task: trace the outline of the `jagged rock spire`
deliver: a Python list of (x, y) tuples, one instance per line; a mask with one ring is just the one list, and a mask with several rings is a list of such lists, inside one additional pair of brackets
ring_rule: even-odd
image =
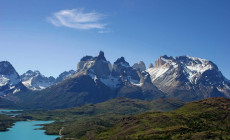
[(94, 58), (101, 60), (105, 60), (106, 62), (106, 57), (105, 59), (104, 52), (102, 51), (100, 51), (98, 56)]
[(119, 64), (124, 65), (128, 67), (130, 66), (128, 62), (124, 60), (126, 59), (123, 57), (121, 57), (117, 59), (114, 63), (115, 64)]

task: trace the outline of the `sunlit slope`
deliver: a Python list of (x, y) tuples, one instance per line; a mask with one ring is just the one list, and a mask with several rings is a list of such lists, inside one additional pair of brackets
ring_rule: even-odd
[(188, 103), (184, 106), (172, 112), (164, 112), (166, 113), (158, 112), (149, 112), (132, 116), (126, 117), (120, 120), (120, 122), (110, 129), (97, 135), (98, 139), (156, 139), (214, 139), (230, 139), (230, 99), (218, 97), (216, 98), (211, 98)]

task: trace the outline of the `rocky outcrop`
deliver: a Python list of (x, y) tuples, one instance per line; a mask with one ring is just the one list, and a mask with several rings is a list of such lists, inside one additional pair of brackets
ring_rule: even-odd
[(154, 66), (152, 65), (154, 64), (150, 63), (148, 68), (152, 68)]
[(7, 61), (4, 61), (0, 62), (0, 95), (5, 95), (10, 93), (14, 94), (19, 92), (27, 90), (26, 89), (26, 88), (22, 83), (19, 75), (11, 64)]
[(134, 64), (132, 67), (137, 70), (144, 71), (146, 70), (146, 67), (144, 62), (142, 61), (139, 62)]
[(77, 68), (77, 72), (81, 71), (83, 68), (85, 63), (93, 59), (93, 57), (91, 56), (87, 56), (83, 57), (80, 61), (79, 63), (78, 61)]
[(187, 101), (212, 97), (218, 96), (225, 97), (230, 97), (229, 83), (219, 70), (217, 66), (212, 62), (204, 59), (192, 57), (185, 56), (175, 57), (176, 58), (166, 56), (162, 56), (155, 62), (155, 66), (153, 68), (149, 68), (147, 71), (151, 76), (152, 82), (161, 90), (166, 93), (171, 97), (173, 97)]
[(94, 77), (96, 76), (97, 78), (101, 78), (108, 77), (111, 73), (111, 63), (105, 59), (107, 58), (104, 57), (104, 52), (100, 51), (99, 55), (95, 57), (93, 57), (87, 56), (82, 58), (81, 60), (78, 64), (78, 68), (77, 72), (80, 73), (85, 73), (90, 75)]
[(32, 90), (41, 90), (46, 88), (54, 84), (56, 79), (54, 77), (50, 76), (51, 77), (46, 77), (40, 73), (40, 72), (36, 70), (37, 71), (32, 71), (30, 70), (28, 71), (22, 75), (21, 76), (22, 83), (28, 88)]
[(122, 81), (125, 82), (139, 83), (140, 82), (140, 78), (138, 74), (138, 71), (131, 67), (128, 62), (125, 61), (124, 57), (120, 57), (122, 58), (119, 58), (114, 62), (113, 67), (112, 74), (113, 76), (122, 78)]
[(57, 83), (68, 78), (69, 77), (75, 74), (75, 71), (73, 70), (68, 70), (70, 71), (66, 71), (62, 73), (56, 78), (55, 83)]

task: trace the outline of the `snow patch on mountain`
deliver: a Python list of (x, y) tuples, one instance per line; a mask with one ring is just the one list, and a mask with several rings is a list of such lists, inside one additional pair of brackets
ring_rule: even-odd
[(31, 77), (26, 81), (21, 82), (27, 87), (33, 86), (31, 84), (33, 77)]
[(14, 90), (13, 93), (14, 94), (21, 91), (18, 87), (17, 89)]
[(13, 72), (12, 74), (8, 75), (0, 74), (0, 86), (4, 86), (8, 84), (10, 85), (14, 85), (19, 83), (20, 81), (20, 79), (17, 73)]
[(15, 93), (20, 91), (20, 88), (24, 88), (24, 86), (22, 86), (21, 81), (21, 80), (18, 74), (14, 68), (10, 63), (6, 61), (2, 61), (1, 63), (0, 61), (0, 95), (2, 95), (12, 93), (14, 92)]
[(129, 76), (128, 79), (129, 82), (130, 80), (130, 83), (134, 85), (139, 84), (140, 84), (140, 81), (133, 79), (131, 79), (133, 78)]
[(213, 66), (211, 62), (207, 60), (199, 58), (186, 56), (174, 57), (161, 56), (156, 62), (156, 65), (152, 68), (147, 69), (146, 71), (151, 75), (152, 81), (153, 81), (160, 77), (167, 75), (167, 71), (168, 72), (172, 69), (178, 69), (180, 65), (180, 67), (183, 71), (184, 75), (186, 75), (188, 80), (193, 84), (196, 84), (201, 75), (208, 70), (212, 70), (213, 68)]
[(120, 84), (120, 82), (119, 78), (114, 77), (110, 75), (111, 76), (109, 76), (106, 78), (99, 78), (101, 79), (99, 80), (107, 86), (113, 88), (117, 88)]
[(193, 57), (186, 56), (189, 60), (189, 62), (187, 63), (182, 61), (183, 67), (184, 67), (184, 71), (183, 71), (187, 76), (188, 74), (188, 78), (191, 83), (193, 83), (197, 84), (197, 80), (204, 72), (208, 70), (212, 70), (213, 68), (213, 67), (210, 63), (210, 61), (204, 59)]
[(170, 68), (166, 67), (162, 66), (164, 67), (150, 68), (146, 70), (151, 76), (152, 80), (154, 80), (158, 78), (163, 75), (163, 74), (169, 70), (169, 69)]
[(21, 74), (22, 83), (28, 88), (32, 90), (41, 90), (46, 88), (54, 84), (55, 82), (55, 78), (53, 77), (46, 77), (43, 75), (38, 71), (32, 71), (30, 70), (28, 71), (22, 75)]
[(96, 74), (93, 73), (95, 72), (91, 69), (90, 73), (87, 74), (96, 82), (97, 82), (97, 80), (101, 80), (99, 81), (101, 82), (107, 86), (111, 88), (115, 88), (119, 86), (120, 82), (119, 78), (109, 75), (110, 76), (98, 78)]
[(167, 59), (163, 57), (160, 57), (160, 59), (166, 63), (171, 65), (175, 67), (179, 66), (175, 63), (177, 62), (172, 61), (174, 60)]
[(120, 61), (120, 65), (124, 67), (130, 67), (129, 64), (121, 62)]

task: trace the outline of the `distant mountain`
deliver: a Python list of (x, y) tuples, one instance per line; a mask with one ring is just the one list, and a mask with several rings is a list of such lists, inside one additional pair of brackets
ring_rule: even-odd
[(152, 83), (150, 79), (150, 75), (144, 71), (141, 72), (140, 69), (137, 69), (130, 66), (128, 62), (125, 61), (124, 57), (121, 57), (114, 62), (113, 67), (111, 74), (113, 77), (117, 77), (120, 82), (119, 87), (117, 90), (117, 96), (120, 97), (124, 97), (136, 99), (149, 100), (155, 99), (160, 97), (164, 97), (165, 95), (164, 93), (157, 89), (157, 87), (153, 84)]
[(55, 82), (55, 78), (51, 76), (50, 77), (46, 77), (43, 75), (38, 71), (32, 71), (30, 70), (28, 71), (22, 75), (21, 74), (22, 83), (28, 88), (32, 90), (41, 90), (46, 88), (54, 84)]
[(75, 74), (75, 71), (73, 70), (68, 70), (70, 71), (65, 71), (58, 76), (55, 81), (55, 83), (57, 83), (63, 80), (64, 80), (74, 74)]
[(111, 63), (104, 58), (104, 52), (101, 51), (98, 56), (94, 57), (90, 56), (83, 57), (79, 63), (78, 66), (78, 71), (77, 75), (85, 74), (90, 76), (95, 82), (98, 85), (102, 84), (107, 87), (115, 93), (114, 97), (126, 97), (136, 99), (151, 100), (159, 97), (163, 97), (164, 95), (165, 94), (160, 91), (152, 84), (151, 80), (148, 80), (149, 74), (145, 72), (141, 72), (140, 69), (136, 69), (130, 66), (128, 62), (126, 62), (124, 57), (118, 58), (114, 63), (112, 67)]
[(117, 60), (112, 66), (110, 62), (106, 60), (103, 52), (100, 52), (98, 56), (94, 57), (90, 56), (84, 56), (78, 64), (78, 68), (76, 73), (68, 78), (60, 82), (41, 91), (36, 92), (29, 92), (22, 95), (18, 95), (19, 100), (22, 99), (20, 105), (29, 107), (34, 108), (65, 108), (90, 103), (96, 103), (103, 102), (109, 99), (119, 97), (126, 97), (135, 99), (150, 100), (165, 96), (165, 94), (159, 90), (152, 83), (149, 74), (145, 72), (141, 72), (131, 67), (127, 61), (122, 57)]
[(66, 71), (62, 73), (55, 79), (53, 76), (47, 77), (43, 75), (38, 71), (32, 71), (30, 70), (20, 76), (21, 79), (23, 84), (28, 88), (32, 90), (41, 90), (51, 86), (61, 81), (74, 74), (75, 72), (74, 70)]
[(22, 83), (20, 77), (12, 65), (7, 61), (4, 61), (0, 62), (0, 95), (5, 95), (9, 93), (15, 94), (16, 93), (21, 92), (26, 90), (26, 88)]
[(154, 67), (148, 69), (147, 71), (151, 76), (152, 81), (159, 89), (168, 94), (169, 97), (173, 97), (187, 101), (207, 98), (212, 97), (230, 97), (230, 82), (222, 74), (214, 63), (208, 60), (193, 57), (185, 56), (175, 57), (161, 56), (155, 63)]
[[(161, 98), (174, 98), (185, 101), (190, 101), (212, 97), (226, 97), (230, 98), (230, 81), (225, 78), (214, 63), (208, 60), (192, 57), (185, 56), (175, 57), (161, 56), (155, 63), (155, 67), (151, 64), (147, 71), (144, 62), (135, 63), (132, 67), (123, 57), (118, 58), (112, 65), (105, 57), (104, 52), (100, 51), (98, 56), (84, 56), (78, 64), (76, 72), (72, 70), (67, 72), (64, 72), (56, 79), (52, 77), (46, 77), (42, 75), (37, 71), (29, 71), (21, 76), (22, 83), (34, 91), (23, 92), (23, 94), (13, 94), (18, 90), (12, 90), (10, 96), (4, 97), (18, 103), (21, 106), (32, 108), (47, 108), (51, 109), (72, 107), (90, 103), (96, 103), (103, 102), (111, 98), (124, 97), (133, 99), (150, 100)], [(8, 85), (21, 84), (20, 80), (16, 73), (13, 79), (17, 81), (12, 83), (10, 81)], [(11, 85), (8, 90), (12, 89)]]

